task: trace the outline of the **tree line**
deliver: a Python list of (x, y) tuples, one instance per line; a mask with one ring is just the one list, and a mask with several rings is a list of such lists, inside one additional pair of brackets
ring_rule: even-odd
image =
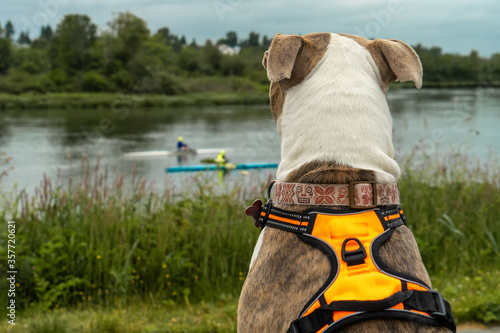
[[(268, 81), (261, 64), (263, 53), (270, 45), (271, 39), (251, 31), (247, 38), (239, 39), (235, 31), (231, 31), (215, 42), (208, 40), (202, 45), (171, 32), (168, 27), (163, 27), (152, 33), (144, 20), (129, 12), (117, 13), (100, 34), (89, 16), (77, 14), (66, 15), (53, 30), (51, 26), (42, 26), (38, 37), (31, 39), (28, 32), (21, 31), (15, 40), (15, 26), (9, 20), (3, 27), (0, 23), (0, 92), (17, 94), (21, 93), (72, 92), (124, 92), (177, 94), (200, 91), (242, 91), (263, 90)], [(446, 54), (438, 47), (429, 48), (419, 44), (414, 47), (424, 66), (424, 84), (431, 85), (449, 84), (486, 85), (498, 84), (500, 80), (500, 52), (488, 58), (480, 58), (477, 51), (471, 51), (469, 55)], [(225, 53), (220, 50), (220, 45), (227, 45)]]

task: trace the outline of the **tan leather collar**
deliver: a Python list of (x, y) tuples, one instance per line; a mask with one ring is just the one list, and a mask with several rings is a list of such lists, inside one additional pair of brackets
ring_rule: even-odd
[(390, 183), (384, 184), (371, 181), (353, 182), (349, 184), (316, 184), (292, 183), (275, 181), (273, 189), (273, 196), (272, 201), (276, 204), (284, 204), (326, 206), (345, 206), (356, 209), (362, 209), (373, 208), (380, 205), (400, 205), (398, 188), (396, 183)]

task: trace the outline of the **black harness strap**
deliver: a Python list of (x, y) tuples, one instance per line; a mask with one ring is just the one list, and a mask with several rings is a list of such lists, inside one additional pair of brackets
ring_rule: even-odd
[(450, 304), (436, 291), (429, 291), (407, 290), (396, 293), (388, 298), (376, 301), (334, 301), (327, 305), (323, 305), (307, 316), (299, 318), (292, 323), (288, 332), (299, 333), (314, 333), (318, 331), (331, 321), (333, 315), (333, 311), (346, 311), (361, 312), (357, 316), (359, 321), (373, 318), (369, 312), (378, 312), (389, 309), (394, 306), (402, 302), (408, 310), (415, 310), (428, 313), (431, 317), (422, 317), (422, 321), (433, 326), (443, 326), (449, 329), (453, 332), (456, 332), (456, 327)]
[[(261, 215), (258, 222), (261, 228), (267, 225), (286, 231), (298, 233), (306, 233), (310, 234), (313, 230), (315, 219), (318, 213), (349, 213), (354, 212), (359, 213), (359, 210), (347, 211), (334, 211), (322, 209), (310, 209), (302, 213), (289, 212), (272, 206), (272, 201), (268, 201), (262, 209)], [(375, 210), (385, 230), (398, 227), (405, 224), (406, 218), (402, 210), (399, 207), (395, 209)]]

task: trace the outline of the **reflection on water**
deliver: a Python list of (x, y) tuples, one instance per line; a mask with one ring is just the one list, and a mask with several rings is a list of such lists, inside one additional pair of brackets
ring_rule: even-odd
[[(122, 155), (126, 152), (156, 150), (175, 150), (176, 138), (181, 135), (192, 148), (231, 148), (236, 149), (227, 156), (233, 162), (279, 162), (280, 144), (268, 106), (219, 106), (214, 107), (201, 107), (154, 109), (124, 111), (96, 110), (3, 111), (0, 115), (0, 150), (13, 157), (11, 164), (16, 168), (0, 184), (4, 188), (10, 188), (17, 179), (19, 187), (32, 188), (38, 184), (44, 173), (54, 176), (59, 168), (65, 176), (79, 177), (79, 161), (85, 153), (93, 163), (100, 156), (101, 164), (116, 168), (117, 172), (129, 174), (135, 164), (138, 172), (161, 187), (166, 184), (179, 186), (192, 175), (180, 174), (165, 176), (164, 167), (178, 164), (176, 156), (125, 159)], [(394, 133), (394, 143), (398, 160), (402, 158), (417, 146), (417, 155), (433, 154), (437, 146), (444, 152), (452, 150), (467, 153), (470, 157), (484, 159), (500, 150), (500, 89), (464, 89), (394, 90), (389, 93), (388, 100), (393, 117)], [(201, 159), (214, 158), (217, 154), (187, 156), (180, 162), (187, 165), (199, 163)], [(265, 170), (258, 173), (263, 179), (269, 174), (274, 174), (276, 170)], [(243, 177), (238, 173), (230, 174), (229, 179)]]

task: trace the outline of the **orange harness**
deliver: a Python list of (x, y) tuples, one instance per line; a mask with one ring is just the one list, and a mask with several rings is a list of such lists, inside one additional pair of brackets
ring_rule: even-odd
[(258, 221), (261, 227), (267, 226), (297, 233), (301, 240), (323, 251), (330, 258), (331, 270), (328, 280), (306, 305), (297, 319), (291, 323), (288, 333), (305, 333), (334, 332), (351, 323), (374, 318), (392, 318), (416, 321), (434, 326), (444, 326), (455, 332), (456, 327), (449, 303), (436, 291), (431, 290), (424, 282), (414, 277), (393, 271), (384, 264), (379, 255), (379, 247), (390, 238), (395, 228), (405, 224), (406, 218), (400, 209), (375, 208), (370, 210), (342, 212), (322, 209), (312, 209), (303, 214), (294, 213), (272, 207), (271, 200), (263, 208)]

